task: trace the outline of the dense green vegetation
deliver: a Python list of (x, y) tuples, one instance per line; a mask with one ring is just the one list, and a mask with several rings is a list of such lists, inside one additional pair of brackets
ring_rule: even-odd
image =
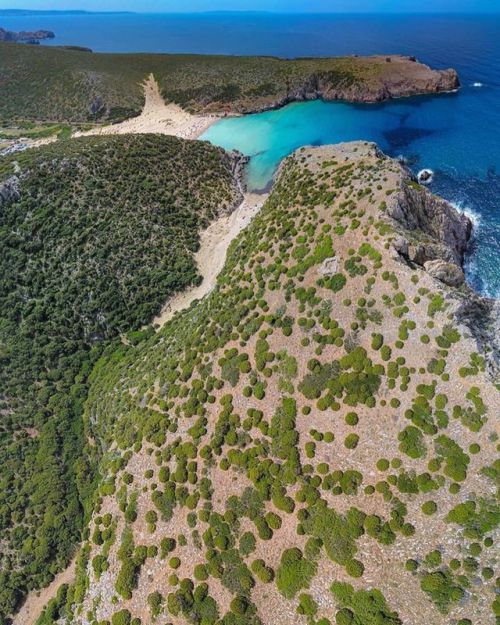
[[(0, 160), (0, 184), (7, 181), (16, 192), (0, 209), (0, 378), (2, 419), (0, 425), (0, 539), (0, 623), (15, 607), (28, 589), (45, 585), (71, 555), (83, 527), (95, 481), (94, 466), (101, 449), (91, 440), (84, 437), (82, 417), (88, 376), (104, 347), (121, 336), (132, 344), (151, 333), (137, 331), (157, 313), (169, 295), (199, 280), (193, 255), (199, 244), (198, 232), (239, 199), (230, 156), (204, 142), (190, 142), (168, 137), (145, 135), (70, 140)], [(103, 569), (103, 561), (95, 563), (96, 569)]]
[(140, 83), (146, 78), (147, 72), (139, 57), (135, 63), (127, 55), (94, 55), (77, 51), (54, 49), (47, 47), (24, 46), (0, 42), (0, 69), (2, 96), (0, 100), (0, 121), (11, 122), (19, 120), (85, 122), (105, 120), (120, 120), (139, 114), (143, 106), (144, 98)]
[(208, 108), (212, 105), (220, 110), (228, 107), (251, 108), (272, 99), (284, 99), (290, 91), (308, 83), (315, 72), (322, 72), (330, 82), (352, 82), (355, 78), (351, 67), (359, 62), (346, 59), (284, 61), (277, 58), (134, 54), (92, 54), (75, 51), (0, 43), (0, 74), (2, 78), (2, 97), (0, 101), (0, 119), (11, 121), (21, 119), (80, 122), (117, 121), (139, 114), (143, 103), (142, 83), (150, 73), (154, 73), (166, 98), (193, 109)]

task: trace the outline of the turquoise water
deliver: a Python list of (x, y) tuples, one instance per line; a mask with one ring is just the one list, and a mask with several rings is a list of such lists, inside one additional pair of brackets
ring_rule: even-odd
[(315, 102), (292, 105), (281, 110), (240, 119), (224, 120), (210, 129), (204, 137), (224, 147), (238, 149), (252, 157), (249, 174), (250, 187), (259, 189), (267, 185), (280, 159), (302, 145), (333, 143), (346, 140), (362, 139), (375, 141), (391, 156), (403, 155), (414, 170), (429, 166), (437, 173), (431, 189), (475, 216), (476, 225), (467, 263), (468, 280), (476, 290), (491, 296), (500, 295), (500, 15), (290, 15), (267, 13), (192, 14), (188, 15), (92, 14), (78, 16), (63, 14), (4, 16), (0, 15), (0, 26), (13, 30), (51, 29), (57, 37), (43, 45), (79, 44), (101, 51), (123, 52), (134, 51), (218, 54), (276, 55), (285, 57), (399, 53), (413, 55), (436, 68), (456, 67), (463, 86), (458, 94), (409, 99), (377, 106), (356, 106)]
[[(263, 190), (268, 186), (280, 161), (294, 150), (305, 145), (315, 146), (360, 139), (374, 141), (385, 151), (395, 156), (406, 156), (413, 166), (437, 168), (446, 161), (449, 166), (463, 165), (463, 154), (461, 145), (455, 145), (456, 130), (449, 114), (456, 101), (455, 95), (445, 95), (442, 100), (426, 98), (426, 102), (415, 98), (382, 105), (354, 105), (317, 101), (291, 104), (281, 109), (239, 118), (229, 118), (221, 121), (209, 128), (202, 138), (228, 149), (236, 149), (251, 157), (248, 169), (247, 182), (250, 190)], [(482, 163), (477, 160), (469, 161), (468, 174), (479, 173), (488, 162), (488, 158)], [(490, 135), (486, 132), (483, 140), (488, 141)], [(477, 158), (483, 160), (482, 148)]]
[(491, 85), (473, 86), (472, 82), (463, 86), (459, 93), (438, 96), (405, 99), (378, 105), (353, 105), (318, 101), (292, 104), (276, 111), (222, 120), (209, 128), (202, 138), (228, 149), (236, 149), (251, 157), (248, 169), (248, 188), (254, 191), (267, 188), (281, 159), (302, 145), (322, 145), (359, 139), (375, 141), (389, 155), (403, 158), (415, 172), (425, 167), (434, 170), (435, 177), (430, 189), (446, 198), (471, 216), (475, 224), (474, 236), (467, 259), (466, 270), (468, 280), (479, 292), (492, 297), (500, 297), (500, 175), (500, 136), (498, 87)]

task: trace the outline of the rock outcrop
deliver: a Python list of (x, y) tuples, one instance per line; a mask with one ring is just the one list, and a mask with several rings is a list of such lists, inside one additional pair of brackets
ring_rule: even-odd
[(332, 84), (322, 76), (318, 76), (320, 96), (325, 100), (344, 100), (352, 102), (364, 102), (368, 103), (421, 94), (428, 94), (454, 91), (459, 88), (460, 84), (457, 72), (453, 69), (439, 70), (434, 70), (427, 66), (416, 61), (413, 57), (396, 56), (384, 57), (376, 56), (366, 58), (366, 63), (378, 69), (372, 80), (368, 80), (361, 84), (356, 83), (344, 84)]
[(471, 290), (466, 296), (461, 298), (461, 302), (455, 313), (455, 319), (468, 327), (477, 344), (479, 352), (485, 356), (487, 366), (490, 377), (498, 383), (500, 380), (500, 301), (498, 300), (482, 297)]
[(20, 199), (19, 180), (18, 176), (12, 176), (0, 184), (0, 208), (4, 205), (11, 202), (16, 201)]
[(426, 262), (441, 259), (462, 266), (465, 252), (472, 233), (472, 223), (466, 215), (460, 213), (448, 202), (434, 195), (416, 183), (409, 172), (394, 201), (387, 206), (388, 215), (404, 226), (411, 238), (405, 244), (401, 240), (397, 241), (398, 249), (403, 256), (407, 256), (411, 261), (423, 266)]
[(465, 282), (465, 278), (463, 270), (457, 265), (453, 263), (447, 262), (441, 259), (436, 259), (434, 260), (426, 261), (424, 264), (424, 269), (434, 278), (452, 287), (457, 287), (461, 285)]

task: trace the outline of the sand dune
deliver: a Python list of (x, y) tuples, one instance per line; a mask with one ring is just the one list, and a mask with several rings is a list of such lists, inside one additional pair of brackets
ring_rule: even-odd
[(165, 103), (160, 93), (158, 85), (152, 73), (144, 84), (145, 98), (145, 104), (142, 112), (139, 116), (120, 123), (106, 126), (96, 127), (88, 131), (75, 133), (75, 136), (102, 135), (153, 133), (171, 135), (187, 139), (196, 139), (213, 123), (217, 120), (217, 116), (200, 116), (192, 115), (173, 103)]

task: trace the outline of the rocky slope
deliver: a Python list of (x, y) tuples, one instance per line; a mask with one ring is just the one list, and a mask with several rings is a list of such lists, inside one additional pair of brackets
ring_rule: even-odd
[(466, 287), (450, 288), (393, 245), (400, 239), (421, 236), (426, 250), (431, 238), (441, 234), (445, 261), (458, 266), (471, 225), (416, 184), (400, 164), (384, 156), (371, 144), (361, 142), (299, 151), (287, 160), (264, 208), (230, 248), (227, 263), (212, 294), (166, 324), (160, 333), (103, 358), (94, 369), (85, 414), (87, 432), (101, 452), (102, 480), (79, 563), (76, 586), (62, 592), (45, 617), (78, 624), (201, 623), (206, 624), (427, 625), (493, 625), (499, 609), (494, 593), (495, 543), (499, 523), (496, 415), (500, 399), (476, 340), (460, 319), (461, 307), (470, 298)]

